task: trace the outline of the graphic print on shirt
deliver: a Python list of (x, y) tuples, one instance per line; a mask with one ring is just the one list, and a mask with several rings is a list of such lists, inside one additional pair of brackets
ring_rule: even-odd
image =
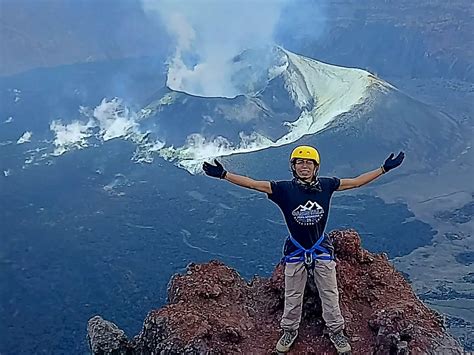
[(304, 206), (300, 205), (291, 212), (296, 222), (301, 225), (315, 225), (320, 221), (324, 214), (324, 210), (317, 202), (313, 202), (309, 200)]

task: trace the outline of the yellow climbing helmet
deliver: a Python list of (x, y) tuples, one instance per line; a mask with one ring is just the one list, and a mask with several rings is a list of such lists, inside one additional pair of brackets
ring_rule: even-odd
[(294, 159), (311, 159), (315, 161), (319, 166), (320, 162), (320, 157), (319, 153), (314, 147), (308, 146), (297, 146), (292, 152), (290, 158), (290, 162)]

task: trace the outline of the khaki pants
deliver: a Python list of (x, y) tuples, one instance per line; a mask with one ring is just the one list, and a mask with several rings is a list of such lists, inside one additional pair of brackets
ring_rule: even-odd
[[(338, 332), (344, 328), (344, 321), (339, 306), (339, 295), (337, 287), (335, 261), (330, 261), (316, 260), (314, 270), (314, 280), (317, 287), (322, 306), (322, 312), (323, 318), (330, 332)], [(282, 329), (289, 330), (295, 330), (299, 328), (302, 312), (302, 302), (307, 279), (307, 271), (303, 262), (298, 263), (287, 263), (285, 266), (285, 301), (284, 312), (280, 324)]]

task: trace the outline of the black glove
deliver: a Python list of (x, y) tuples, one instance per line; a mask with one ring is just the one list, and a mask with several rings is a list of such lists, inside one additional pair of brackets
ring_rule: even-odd
[(205, 173), (209, 176), (218, 178), (222, 179), (226, 177), (227, 172), (223, 167), (217, 160), (218, 159), (214, 159), (215, 166), (206, 162), (203, 163), (203, 167), (202, 167)]
[(393, 158), (395, 154), (391, 153), (390, 155), (385, 161), (382, 167), (383, 173), (385, 173), (397, 167), (402, 164), (402, 162), (404, 159), (404, 152), (400, 152), (397, 156), (398, 157)]

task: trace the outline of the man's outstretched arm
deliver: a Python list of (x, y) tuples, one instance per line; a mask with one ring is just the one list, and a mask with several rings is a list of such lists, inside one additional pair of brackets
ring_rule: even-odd
[(269, 194), (273, 193), (272, 192), (271, 185), (269, 181), (260, 181), (247, 177), (228, 172), (224, 179), (239, 186), (248, 188)]
[(363, 174), (355, 178), (348, 178), (340, 180), (340, 185), (337, 191), (339, 191), (356, 188), (360, 187), (367, 184), (381, 176), (383, 174), (399, 166), (403, 161), (404, 157), (404, 153), (400, 152), (395, 159), (393, 153), (386, 159), (383, 165), (379, 168), (369, 172)]
[(239, 186), (255, 190), (269, 194), (273, 193), (272, 192), (271, 185), (269, 181), (258, 181), (245, 176), (240, 175), (228, 172), (224, 169), (222, 165), (215, 159), (214, 161), (215, 165), (210, 164), (206, 162), (203, 165), (203, 169), (205, 173), (209, 176), (227, 180), (228, 181)]
[(383, 174), (382, 168), (379, 168), (372, 171), (363, 174), (355, 178), (346, 178), (340, 179), (340, 185), (337, 191), (339, 191), (356, 188), (360, 187), (367, 184), (376, 179)]

